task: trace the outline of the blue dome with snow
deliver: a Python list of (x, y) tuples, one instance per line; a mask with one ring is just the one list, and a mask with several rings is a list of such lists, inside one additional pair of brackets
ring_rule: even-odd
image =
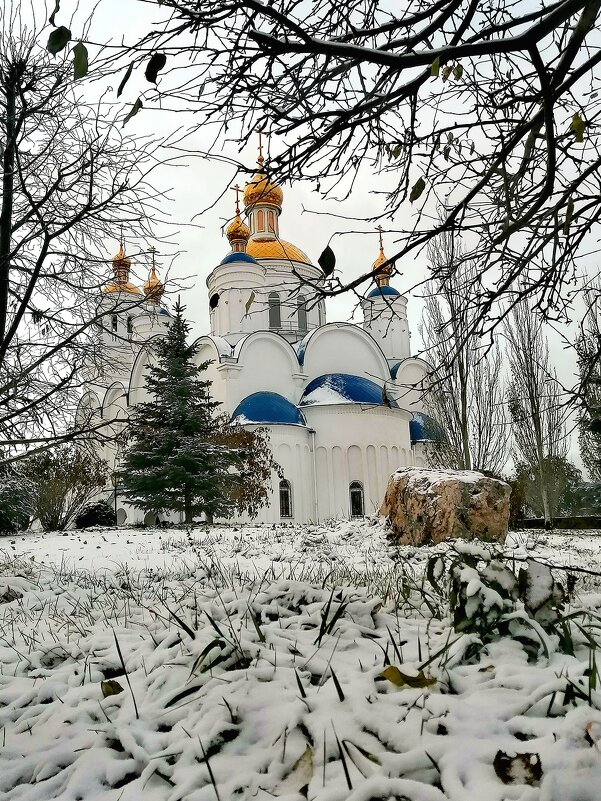
[(232, 252), (225, 257), (220, 263), (221, 265), (239, 262), (258, 264), (254, 258), (247, 253), (239, 252)]
[(300, 401), (300, 405), (322, 405), (352, 403), (376, 405), (387, 405), (398, 409), (398, 405), (394, 399), (384, 393), (383, 388), (371, 380), (361, 377), (348, 374), (326, 374), (312, 380), (305, 389)]
[(368, 299), (384, 296), (400, 296), (400, 292), (393, 287), (388, 285), (382, 285), (384, 286), (375, 287), (367, 296)]
[(413, 419), (409, 422), (411, 443), (414, 444), (418, 442), (442, 442), (446, 439), (443, 430), (438, 422), (428, 415), (421, 413), (415, 413)]
[(307, 425), (305, 419), (301, 411), (292, 403), (281, 395), (271, 392), (258, 392), (249, 396), (240, 402), (232, 414), (232, 419), (240, 423), (269, 424)]
[(172, 316), (170, 312), (167, 308), (163, 307), (159, 310), (159, 314), (164, 316), (168, 316), (170, 317)]

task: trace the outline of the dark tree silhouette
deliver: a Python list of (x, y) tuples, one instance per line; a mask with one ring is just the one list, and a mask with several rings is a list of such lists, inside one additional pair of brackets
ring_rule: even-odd
[[(99, 364), (98, 333), (113, 310), (98, 305), (101, 289), (111, 274), (110, 250), (124, 225), (129, 241), (147, 243), (155, 223), (160, 194), (147, 180), (156, 163), (156, 141), (139, 142), (120, 133), (101, 102), (87, 102), (74, 78), (71, 59), (51, 56), (39, 41), (39, 35), (22, 28), (18, 11), (10, 2), (0, 14), (0, 307), (0, 446), (4, 460), (14, 460), (58, 442), (89, 434), (98, 425), (80, 414), (77, 427), (73, 424), (84, 380), (93, 380)], [(125, 303), (115, 295), (116, 304)]]
[[(601, 214), (601, 151), (597, 124), (601, 108), (598, 69), (601, 58), (597, 29), (601, 0), (498, 0), (492, 4), (469, 0), (416, 0), (385, 5), (378, 0), (317, 0), (309, 5), (293, 0), (163, 0), (147, 3), (157, 13), (143, 40), (105, 49), (104, 69), (123, 69), (120, 89), (136, 113), (159, 97), (163, 107), (194, 109), (201, 124), (219, 127), (215, 148), (221, 158), (224, 137), (243, 143), (257, 126), (277, 137), (279, 152), (267, 161), (268, 170), (275, 179), (310, 179), (325, 193), (350, 191), (357, 171), (384, 174), (386, 215), (403, 210), (407, 225), (397, 231), (397, 248), (389, 261), (403, 267), (402, 256), (418, 251), (442, 229), (478, 233), (467, 255), (480, 268), (471, 286), (481, 317), (496, 318), (498, 297), (514, 291), (548, 315), (561, 316), (566, 286), (573, 281), (575, 260)], [(149, 89), (139, 97), (127, 97), (132, 58), (145, 73)], [(318, 290), (331, 295), (364, 285), (373, 276), (367, 272), (342, 285), (335, 277)], [(434, 208), (442, 201), (449, 211), (439, 223)]]

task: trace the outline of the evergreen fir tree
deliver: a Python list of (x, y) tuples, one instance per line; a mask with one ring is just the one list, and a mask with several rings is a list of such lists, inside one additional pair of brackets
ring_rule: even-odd
[(184, 308), (178, 303), (172, 323), (166, 336), (159, 338), (154, 346), (158, 364), (149, 368), (145, 381), (151, 400), (136, 407), (132, 415), (129, 434), (130, 444), (122, 464), (122, 479), (128, 503), (153, 512), (184, 512), (186, 524), (203, 513), (211, 520), (215, 516), (226, 516), (233, 507), (231, 487), (239, 480), (240, 451), (221, 442), (219, 435), (219, 417), (214, 411), (220, 404), (211, 399), (210, 391), (211, 381), (199, 378), (210, 362), (198, 366), (193, 363), (196, 348), (186, 342), (189, 326), (183, 318)]

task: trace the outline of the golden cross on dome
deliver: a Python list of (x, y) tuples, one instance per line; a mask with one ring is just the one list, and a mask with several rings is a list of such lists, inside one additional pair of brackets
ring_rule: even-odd
[(153, 246), (152, 245), (149, 249), (149, 253), (151, 254), (152, 262), (152, 268), (154, 271), (155, 267), (155, 254), (159, 251)]
[(375, 230), (379, 232), (379, 240), (380, 252), (383, 253), (383, 243), (382, 234), (384, 229), (383, 229), (381, 225), (378, 225)]
[(242, 190), (239, 185), (239, 184), (234, 185), (236, 186), (230, 187), (232, 190), (236, 192), (236, 214), (238, 215), (240, 214), (239, 201), (239, 195)]
[(260, 128), (258, 131), (259, 144), (258, 142), (259, 151), (258, 160), (257, 158), (258, 163), (262, 165), (264, 161), (262, 146), (262, 131)]

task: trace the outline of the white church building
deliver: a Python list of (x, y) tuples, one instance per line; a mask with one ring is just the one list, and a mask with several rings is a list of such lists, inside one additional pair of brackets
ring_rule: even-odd
[[(212, 381), (212, 394), (226, 412), (246, 427), (266, 427), (274, 457), (283, 470), (282, 480), (274, 472), (269, 503), (259, 511), (258, 522), (313, 521), (370, 514), (379, 508), (390, 474), (400, 466), (423, 465), (424, 417), (420, 410), (420, 385), (427, 374), (428, 364), (411, 355), (406, 298), (390, 285), (391, 268), (386, 266), (361, 302), (363, 323), (327, 322), (325, 300), (314, 291), (324, 282), (323, 273), (300, 248), (280, 237), (283, 190), (268, 180), (260, 154), (257, 173), (243, 191), (246, 223), (236, 202), (236, 215), (226, 230), (231, 249), (206, 279), (211, 331), (197, 340), (196, 362), (212, 362), (204, 375)], [(89, 385), (81, 407), (106, 422), (113, 421), (114, 442), (105, 444), (102, 455), (115, 472), (114, 498), (119, 523), (142, 521), (142, 513), (123, 502), (118, 485), (120, 437), (130, 408), (145, 399), (144, 372), (152, 353), (144, 344), (164, 332), (171, 315), (162, 302), (163, 288), (154, 265), (142, 291), (130, 282), (130, 262), (122, 246), (113, 261), (114, 278), (104, 289), (102, 303), (111, 323), (103, 329), (105, 360), (102, 380)], [(386, 262), (381, 240), (374, 269)]]

